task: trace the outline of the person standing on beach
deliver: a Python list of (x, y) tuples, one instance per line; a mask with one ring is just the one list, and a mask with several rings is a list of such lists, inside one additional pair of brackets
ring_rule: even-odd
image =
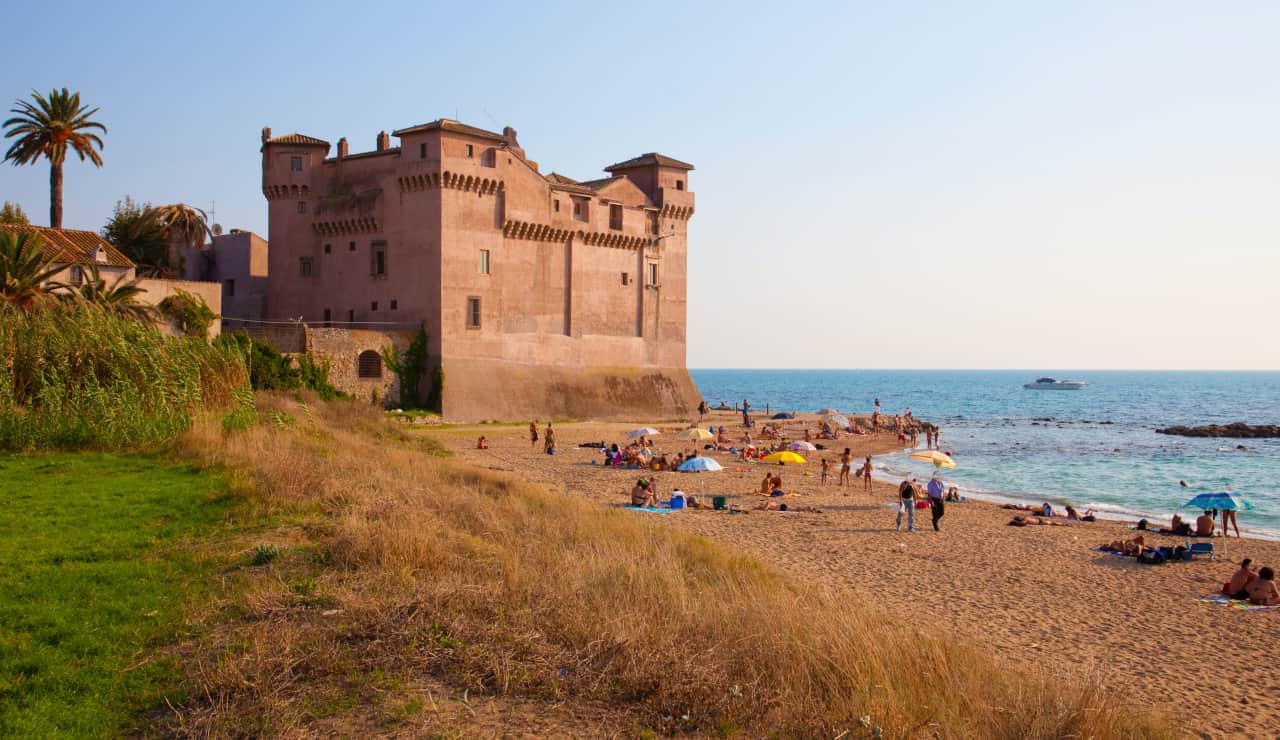
[(708, 411), (708, 406), (704, 398), (700, 403), (698, 407), (699, 419), (700, 423), (702, 421)]
[(896, 518), (895, 529), (900, 532), (904, 511), (907, 517), (907, 532), (914, 532), (915, 490), (913, 484), (914, 478), (903, 480), (899, 487), (899, 509)]
[(1234, 527), (1238, 540), (1241, 536), (1236, 517), (1236, 511), (1233, 509), (1222, 509), (1221, 514), (1223, 537), (1228, 537), (1228, 521)]
[(748, 428), (751, 426), (749, 413), (750, 405), (747, 399), (743, 399), (742, 410), (743, 425)]
[(825, 486), (827, 483), (829, 475), (830, 465), (829, 460), (824, 457), (821, 461), (821, 485)]
[(926, 449), (933, 449), (933, 434), (931, 429), (926, 427)]
[(841, 470), (839, 476), (838, 485), (843, 486), (848, 486), (851, 468), (852, 456), (850, 448), (845, 448), (841, 456)]
[(554, 455), (556, 445), (554, 433), (550, 421), (546, 427), (544, 444), (545, 454), (550, 455)]
[(927, 486), (927, 493), (930, 500), (932, 515), (932, 524), (935, 532), (940, 531), (939, 526), (939, 522), (944, 514), (944, 510), (945, 486), (941, 478), (941, 474), (936, 471)]
[(531, 447), (535, 447), (539, 437), (538, 430), (538, 424), (536, 420), (530, 422), (529, 431), (531, 443)]
[(864, 491), (870, 493), (872, 488), (872, 474), (873, 466), (871, 457), (867, 456), (861, 470), (864, 482)]

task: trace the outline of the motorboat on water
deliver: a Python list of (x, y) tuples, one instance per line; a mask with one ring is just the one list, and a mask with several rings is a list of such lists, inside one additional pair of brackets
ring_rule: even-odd
[(1024, 389), (1045, 390), (1078, 390), (1082, 388), (1086, 385), (1086, 381), (1064, 380), (1057, 380), (1053, 378), (1045, 377), (1036, 379), (1034, 382), (1024, 384)]

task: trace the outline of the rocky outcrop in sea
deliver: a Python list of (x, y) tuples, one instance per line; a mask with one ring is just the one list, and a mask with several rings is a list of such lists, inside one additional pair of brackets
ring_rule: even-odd
[(1280, 437), (1280, 426), (1274, 425), (1251, 425), (1240, 422), (1236, 422), (1224, 425), (1216, 424), (1192, 427), (1182, 426), (1174, 426), (1154, 430), (1158, 433), (1162, 434), (1192, 437), (1237, 438), (1275, 438)]

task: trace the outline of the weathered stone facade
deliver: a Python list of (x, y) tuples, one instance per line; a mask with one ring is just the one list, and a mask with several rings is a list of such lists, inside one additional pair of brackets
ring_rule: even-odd
[(692, 166), (659, 154), (648, 154), (610, 166), (608, 178), (581, 182), (554, 173), (544, 176), (524, 152), (510, 128), (499, 134), (445, 119), (396, 131), (399, 147), (381, 132), (374, 151), (350, 155), (345, 138), (338, 143), (336, 156), (328, 159), (329, 142), (297, 134), (275, 137), (263, 130), (263, 191), (269, 202), (269, 251), (268, 319), (300, 319), (313, 326), (426, 331), (433, 363), (444, 370), (442, 413), (455, 419), (551, 417), (686, 416), (699, 400), (685, 366), (687, 223), (695, 208), (687, 179)]

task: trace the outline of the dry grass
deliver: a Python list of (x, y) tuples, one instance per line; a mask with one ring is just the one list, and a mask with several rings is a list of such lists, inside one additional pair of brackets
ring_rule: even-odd
[(237, 599), (219, 614), (220, 626), (191, 651), (190, 703), (171, 718), (168, 730), (190, 735), (285, 734), (329, 731), (335, 718), (383, 730), (411, 721), (401, 709), (416, 678), (442, 680), (463, 691), (551, 700), (606, 702), (660, 733), (674, 733), (870, 737), (878, 726), (886, 737), (1168, 737), (1173, 732), (1159, 719), (1122, 705), (1104, 688), (1008, 670), (974, 649), (874, 615), (848, 597), (791, 586), (769, 569), (698, 538), (671, 532), (640, 516), (606, 510), (506, 477), (463, 467), (431, 455), (358, 404), (303, 405), (277, 397), (259, 397), (259, 410), (278, 421), (226, 437), (210, 425), (193, 429), (185, 446), (207, 462), (252, 472), (265, 507), (310, 513), (310, 523), (277, 563), (244, 572)]

